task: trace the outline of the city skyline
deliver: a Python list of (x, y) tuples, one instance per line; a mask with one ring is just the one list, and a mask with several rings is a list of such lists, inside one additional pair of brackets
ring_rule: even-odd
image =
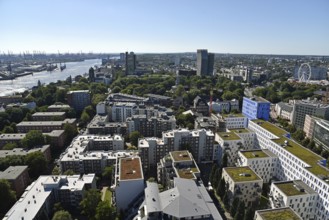
[(85, 1), (69, 1), (59, 0), (55, 2), (36, 0), (26, 2), (3, 0), (0, 4), (0, 26), (2, 34), (0, 36), (0, 53), (11, 51), (17, 53), (39, 51), (50, 53), (80, 52), (109, 53), (117, 53), (127, 51), (133, 51), (137, 53), (163, 53), (194, 52), (198, 49), (208, 49), (209, 52), (220, 53), (299, 55), (329, 55), (329, 42), (327, 38), (329, 34), (329, 14), (325, 12), (329, 7), (329, 2), (325, 0), (310, 1), (275, 1), (267, 2), (256, 0), (247, 2), (238, 0), (233, 2), (219, 1), (176, 1), (154, 2), (143, 0), (138, 2), (126, 0), (117, 2), (99, 0), (91, 2)]

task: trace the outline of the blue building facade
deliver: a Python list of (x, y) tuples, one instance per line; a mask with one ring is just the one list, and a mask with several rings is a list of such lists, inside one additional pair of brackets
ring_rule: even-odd
[(262, 98), (258, 97), (254, 98), (250, 98), (244, 97), (243, 100), (242, 112), (247, 118), (251, 120), (256, 119), (262, 119), (268, 121), (270, 116), (270, 102)]

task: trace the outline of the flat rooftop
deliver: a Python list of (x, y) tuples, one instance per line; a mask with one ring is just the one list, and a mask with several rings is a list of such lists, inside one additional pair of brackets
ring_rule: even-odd
[(190, 156), (189, 152), (187, 151), (174, 151), (170, 152), (170, 154), (172, 157), (174, 161), (174, 162), (183, 161), (190, 161), (193, 159)]
[(5, 171), (1, 172), (0, 173), (0, 179), (14, 180), (15, 179), (19, 176), (26, 170), (28, 169), (28, 166), (12, 166), (8, 167)]
[(295, 181), (290, 181), (278, 182), (272, 183), (276, 186), (286, 195), (289, 196), (293, 196), (309, 194), (316, 194), (316, 192), (300, 180), (293, 180)]
[[(256, 123), (260, 126), (272, 133), (278, 137), (277, 139), (273, 139), (272, 141), (284, 147), (282, 148), (286, 150), (289, 152), (302, 160), (306, 163), (310, 165), (310, 167), (304, 167), (311, 172), (316, 175), (320, 175), (329, 178), (329, 170), (319, 164), (319, 161), (325, 159), (320, 156), (309, 150), (301, 145), (283, 135), (288, 134), (288, 132), (268, 122), (262, 121), (264, 120), (251, 120)], [(286, 140), (287, 141), (287, 145), (285, 145)]]
[(125, 180), (142, 179), (143, 177), (142, 169), (141, 166), (141, 162), (139, 157), (131, 157), (129, 158), (121, 158), (120, 161), (120, 181)]
[(70, 106), (65, 104), (63, 105), (52, 105), (48, 106), (48, 110), (50, 108), (70, 108)]
[(241, 136), (240, 138), (236, 133), (232, 132), (218, 132), (217, 134), (224, 140), (228, 141), (233, 140), (241, 140)]
[(33, 116), (62, 116), (66, 114), (65, 112), (37, 112), (32, 115)]
[(249, 133), (253, 132), (246, 128), (240, 128), (238, 129), (228, 129), (232, 132), (234, 132), (238, 134), (241, 133)]
[(249, 181), (262, 180), (250, 167), (226, 167), (224, 168), (223, 168), (233, 180), (233, 181), (238, 182), (245, 182)]
[(277, 219), (284, 220), (302, 220), (302, 218), (297, 215), (290, 207), (285, 207), (287, 208), (271, 209), (263, 210), (259, 210), (257, 211), (260, 216), (261, 216), (263, 220), (279, 220)]
[(267, 154), (262, 150), (251, 150), (249, 151), (240, 151), (245, 157), (249, 159), (256, 158), (265, 158), (270, 156)]
[(245, 116), (241, 113), (230, 113), (228, 114), (221, 114), (222, 117), (227, 118), (244, 117), (247, 117)]

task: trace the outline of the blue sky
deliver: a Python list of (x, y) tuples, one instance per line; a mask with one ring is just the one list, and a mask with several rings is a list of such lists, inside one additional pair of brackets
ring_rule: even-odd
[(125, 51), (144, 52), (193, 52), (200, 48), (205, 48), (212, 52), (225, 53), (291, 54), (320, 55), (329, 55), (329, 0), (184, 0), (119, 0), (115, 1), (109, 0), (0, 0), (0, 52), (6, 51), (20, 52), (37, 50), (49, 52), (80, 52), (121, 52)]

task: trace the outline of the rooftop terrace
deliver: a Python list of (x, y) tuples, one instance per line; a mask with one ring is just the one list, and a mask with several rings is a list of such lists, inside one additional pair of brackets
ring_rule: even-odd
[(270, 156), (263, 151), (261, 150), (251, 150), (249, 151), (240, 151), (245, 157), (249, 159), (254, 158), (265, 158)]
[(237, 129), (228, 129), (232, 132), (234, 132), (238, 134), (239, 133), (248, 133), (252, 132), (248, 129), (244, 128), (241, 128)]
[(239, 140), (241, 139), (236, 133), (232, 132), (218, 132), (217, 134), (225, 141), (235, 140)]
[(142, 170), (141, 169), (141, 162), (139, 157), (133, 157), (131, 158), (124, 158), (120, 159), (120, 180), (126, 180), (139, 179), (143, 178)]
[(170, 153), (170, 154), (172, 157), (174, 161), (174, 162), (183, 161), (190, 161), (193, 159), (190, 156), (188, 151), (173, 151), (171, 152)]
[(299, 190), (303, 188), (298, 188), (298, 187), (293, 181), (288, 181), (290, 182), (274, 183), (282, 192), (288, 196), (292, 196), (303, 195), (307, 193), (303, 190)]
[[(312, 167), (307, 168), (309, 171), (316, 175), (320, 175), (325, 177), (329, 177), (329, 170), (319, 164), (319, 161), (325, 159), (311, 151), (299, 144), (294, 141), (293, 140), (286, 137), (284, 135), (288, 133), (288, 132), (268, 122), (266, 122), (262, 120), (254, 120), (252, 121), (256, 123), (260, 126), (269, 131), (278, 137), (277, 139), (273, 139), (274, 142), (282, 146), (289, 152), (302, 160), (306, 163), (310, 165)], [(284, 143), (286, 142), (287, 144)]]
[(223, 168), (228, 174), (235, 182), (244, 182), (248, 181), (261, 180), (261, 179), (251, 168), (247, 167), (225, 167), (227, 168)]
[(285, 220), (301, 220), (301, 219), (291, 208), (287, 207), (288, 208), (273, 209), (263, 210), (257, 211), (262, 218), (264, 220), (278, 220), (276, 219)]

